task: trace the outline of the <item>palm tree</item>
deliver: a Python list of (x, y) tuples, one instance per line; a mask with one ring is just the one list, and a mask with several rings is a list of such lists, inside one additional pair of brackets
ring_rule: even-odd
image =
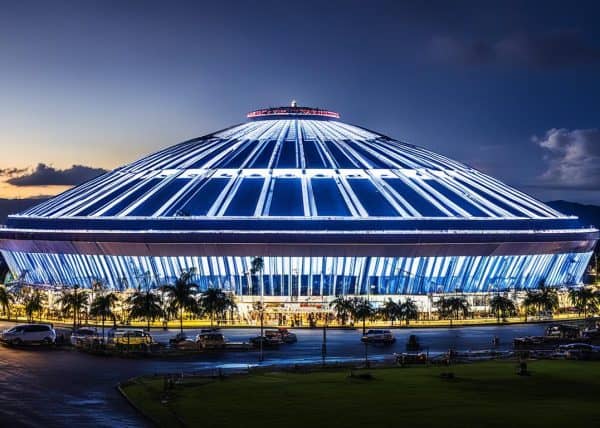
[(147, 323), (147, 328), (150, 332), (150, 323), (161, 316), (163, 313), (160, 303), (160, 298), (150, 290), (146, 291), (138, 290), (127, 299), (127, 303), (129, 311), (129, 316), (132, 318), (146, 319)]
[(63, 290), (62, 294), (59, 298), (57, 302), (62, 306), (62, 310), (65, 315), (72, 314), (73, 318), (73, 329), (76, 328), (78, 319), (81, 320), (79, 315), (82, 309), (87, 305), (88, 299), (88, 294), (79, 291), (79, 286), (75, 284), (71, 290)]
[(113, 308), (118, 299), (115, 293), (109, 293), (102, 295), (97, 295), (95, 299), (92, 302), (90, 308), (90, 315), (94, 317), (101, 317), (102, 327), (102, 338), (104, 343), (105, 335), (105, 320), (108, 318), (112, 318), (114, 323), (115, 318), (115, 314), (113, 312)]
[(41, 320), (41, 313), (44, 307), (44, 295), (38, 289), (34, 289), (27, 293), (24, 298), (24, 302), (25, 312), (27, 316), (28, 321), (32, 323), (34, 316), (36, 312), (40, 315)]
[(457, 321), (461, 315), (464, 317), (468, 316), (469, 312), (469, 305), (464, 297), (442, 297), (436, 304), (440, 317), (450, 319), (450, 326), (452, 327), (454, 317)]
[(573, 305), (578, 311), (579, 314), (584, 313), (584, 318), (587, 318), (587, 313), (596, 313), (598, 310), (598, 306), (600, 302), (600, 296), (592, 288), (586, 287), (581, 288), (577, 289), (574, 288), (569, 290), (569, 297)]
[(92, 283), (89, 292), (91, 296), (89, 300), (90, 302), (90, 307), (87, 308), (88, 310), (86, 314), (86, 323), (87, 321), (87, 316), (92, 314), (89, 313), (91, 309), (91, 302), (93, 302), (94, 301), (96, 296), (100, 294), (105, 290), (105, 286), (103, 281), (98, 279), (95, 279)]
[(174, 318), (178, 318), (179, 316), (177, 308), (172, 304), (171, 299), (167, 294), (165, 287), (166, 286), (162, 286), (158, 288), (161, 304), (161, 308), (163, 312), (163, 318), (167, 326), (170, 320)]
[(366, 332), (366, 319), (374, 316), (375, 311), (370, 301), (362, 298), (357, 298), (353, 300), (352, 314), (355, 319), (362, 320), (362, 324), (363, 336)]
[(264, 268), (264, 259), (261, 257), (253, 257), (251, 263), (251, 272), (252, 274), (256, 274), (262, 272)]
[(500, 323), (501, 316), (503, 320), (506, 320), (507, 316), (512, 315), (516, 312), (516, 307), (514, 303), (510, 298), (502, 296), (498, 294), (491, 299), (489, 303), (490, 308), (492, 312), (496, 315), (497, 319), (497, 323)]
[(253, 257), (251, 261), (251, 266), (250, 271), (251, 275), (258, 275), (261, 287), (260, 292), (261, 296), (261, 300), (262, 299), (264, 292), (264, 290), (262, 286), (263, 284), (262, 272), (264, 269), (264, 259), (261, 257)]
[(353, 309), (353, 304), (352, 299), (347, 298), (342, 296), (338, 296), (330, 303), (330, 307), (332, 307), (335, 313), (337, 318), (341, 321), (342, 326), (345, 326), (349, 317), (352, 313)]
[(263, 361), (263, 347), (264, 325), (264, 316), (265, 308), (263, 300), (264, 294), (263, 281), (262, 272), (264, 268), (264, 259), (261, 257), (253, 257), (251, 261), (251, 267), (250, 272), (252, 276), (256, 275), (260, 276), (259, 277), (261, 288), (260, 293), (261, 297), (261, 301), (254, 305), (254, 309), (259, 311), (260, 321), (260, 337), (261, 335), (259, 354), (259, 361)]
[(539, 299), (539, 303), (543, 310), (551, 312), (555, 311), (559, 307), (559, 303), (558, 294), (556, 290), (552, 288), (545, 286), (543, 283), (539, 290), (540, 295)]
[(183, 334), (183, 318), (184, 310), (194, 313), (199, 313), (199, 308), (195, 296), (198, 291), (198, 285), (192, 282), (191, 279), (194, 273), (194, 268), (186, 271), (182, 271), (179, 276), (172, 285), (166, 285), (161, 288), (170, 300), (173, 311), (177, 311), (179, 313), (180, 325), (180, 333)]
[(392, 327), (395, 320), (400, 319), (402, 316), (401, 308), (399, 304), (395, 302), (391, 299), (388, 299), (383, 306), (379, 308), (378, 313), (386, 320), (390, 320)]
[(7, 315), (8, 320), (10, 320), (10, 307), (14, 302), (15, 299), (13, 294), (4, 286), (0, 286), (0, 307), (2, 307), (3, 313)]
[(227, 311), (236, 307), (236, 306), (232, 298), (220, 289), (210, 288), (201, 294), (199, 302), (201, 311), (209, 315), (212, 329), (215, 317), (223, 316)]
[(410, 320), (418, 320), (418, 308), (415, 302), (411, 299), (407, 297), (407, 300), (399, 305), (400, 309), (401, 319), (405, 320), (407, 327), (409, 324)]
[(539, 293), (536, 291), (532, 290), (528, 290), (527, 289), (525, 298), (523, 300), (522, 305), (524, 306), (525, 316), (525, 321), (527, 321), (527, 316), (529, 312), (530, 312), (532, 308), (538, 308), (539, 306)]

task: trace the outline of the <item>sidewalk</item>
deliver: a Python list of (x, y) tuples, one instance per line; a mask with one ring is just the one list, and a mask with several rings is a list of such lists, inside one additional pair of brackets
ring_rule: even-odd
[[(525, 321), (525, 317), (511, 317), (498, 323), (496, 318), (475, 318), (452, 320), (452, 324), (449, 320), (426, 320), (412, 321), (408, 324), (397, 322), (392, 323), (384, 321), (374, 321), (365, 323), (367, 328), (445, 328), (463, 326), (482, 326), (545, 323), (551, 323), (567, 321), (584, 321), (583, 317), (577, 314), (555, 314), (552, 320), (531, 320)], [(184, 320), (183, 329), (211, 328), (209, 320)], [(72, 327), (72, 320), (66, 319), (37, 319), (33, 322), (40, 323), (49, 323), (59, 327)], [(236, 323), (224, 323), (220, 324), (214, 323), (212, 327), (225, 328), (260, 328), (260, 324)], [(328, 323), (327, 329), (362, 329), (362, 322), (357, 322), (353, 325), (343, 326), (337, 323)], [(24, 317), (13, 317), (9, 320), (1, 316), (0, 321), (7, 321), (17, 323), (26, 323), (29, 321)], [(178, 319), (167, 322), (167, 328), (171, 330), (177, 330), (181, 327)], [(140, 321), (133, 321), (127, 326), (138, 328), (146, 328), (148, 323)], [(165, 325), (160, 321), (150, 323), (151, 329), (162, 329)], [(317, 328), (323, 329), (323, 323), (318, 323), (314, 328), (307, 325), (293, 327), (306, 329)], [(101, 328), (101, 322), (89, 319), (87, 325)], [(265, 323), (264, 328), (292, 327), (287, 325), (280, 326), (275, 324), (269, 324)], [(110, 321), (105, 321), (105, 329), (110, 329), (114, 324)], [(117, 326), (124, 326), (118, 322)]]

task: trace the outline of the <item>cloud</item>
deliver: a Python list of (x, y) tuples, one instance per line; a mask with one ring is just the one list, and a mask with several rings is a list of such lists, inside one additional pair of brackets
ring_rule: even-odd
[(11, 177), (18, 176), (16, 175), (21, 175), (28, 171), (28, 169), (26, 168), (0, 168), (0, 176)]
[(589, 64), (600, 63), (600, 47), (590, 43), (579, 30), (562, 30), (535, 34), (527, 33), (517, 33), (509, 35), (494, 41), (461, 39), (451, 36), (440, 36), (432, 39), (429, 47), (430, 53), (434, 60), (466, 66), (474, 65), (495, 64), (518, 67), (543, 68), (561, 68)]
[(577, 129), (573, 130), (561, 129), (549, 129), (543, 139), (535, 136), (531, 140), (544, 150), (544, 159), (547, 165), (546, 171), (539, 178), (541, 186), (552, 188), (566, 188), (584, 190), (600, 190), (600, 129)]
[(5, 181), (15, 186), (35, 186), (58, 185), (70, 186), (79, 184), (92, 179), (107, 172), (107, 170), (80, 165), (74, 165), (70, 168), (61, 170), (40, 162), (34, 170), (28, 173), (16, 176)]

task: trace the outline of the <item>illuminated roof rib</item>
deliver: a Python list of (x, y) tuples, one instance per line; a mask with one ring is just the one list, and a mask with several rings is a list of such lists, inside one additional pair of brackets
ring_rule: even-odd
[(413, 219), (430, 218), (463, 219), (549, 219), (566, 217), (535, 199), (467, 166), (421, 148), (401, 142), (359, 127), (340, 122), (338, 113), (326, 110), (293, 106), (257, 110), (248, 114), (249, 122), (178, 144), (141, 159), (64, 193), (23, 213), (22, 216), (61, 218), (83, 217), (104, 218), (169, 218), (198, 216), (220, 218), (295, 217), (317, 217)]

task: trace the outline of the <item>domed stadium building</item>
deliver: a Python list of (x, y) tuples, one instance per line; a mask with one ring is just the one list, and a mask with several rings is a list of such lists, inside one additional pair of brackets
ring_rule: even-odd
[[(182, 271), (193, 269), (195, 282), (203, 289), (218, 287), (235, 294), (239, 302), (250, 302), (260, 295), (267, 301), (294, 309), (342, 295), (361, 295), (380, 300), (395, 295), (423, 296), (446, 293), (480, 293), (537, 288), (541, 283), (558, 287), (579, 285), (598, 236), (598, 231), (479, 171), (435, 153), (339, 120), (337, 112), (294, 106), (251, 111), (246, 123), (166, 148), (67, 191), (20, 214), (8, 217), (6, 228), (0, 230), (0, 248), (13, 274), (32, 284), (89, 286), (98, 279), (116, 290), (142, 284), (157, 286), (174, 280)], [(252, 269), (253, 258), (262, 258), (262, 269)]]

